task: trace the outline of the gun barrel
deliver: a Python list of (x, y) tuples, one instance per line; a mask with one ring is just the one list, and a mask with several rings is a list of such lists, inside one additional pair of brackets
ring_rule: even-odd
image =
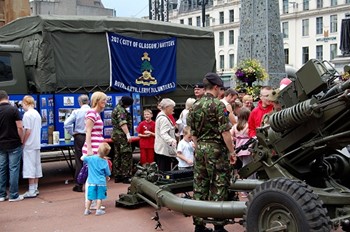
[(219, 201), (215, 202), (211, 201), (203, 201), (181, 198), (177, 196), (142, 178), (136, 177), (132, 177), (131, 185), (137, 187), (137, 192), (142, 193), (146, 195), (156, 201), (158, 205), (164, 206), (172, 210), (186, 214), (201, 217), (210, 217), (220, 219), (226, 219), (233, 218), (242, 217), (246, 208), (245, 202), (233, 201)]

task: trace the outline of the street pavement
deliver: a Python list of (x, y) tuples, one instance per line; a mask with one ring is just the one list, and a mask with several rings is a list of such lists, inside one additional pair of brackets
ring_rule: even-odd
[[(147, 205), (134, 209), (116, 208), (115, 203), (120, 193), (126, 193), (129, 185), (120, 183), (115, 184), (112, 179), (108, 184), (108, 199), (103, 202), (106, 207), (106, 214), (101, 216), (96, 216), (93, 214), (86, 216), (83, 215), (84, 209), (84, 193), (75, 192), (71, 191), (74, 185), (71, 172), (64, 160), (60, 162), (44, 163), (43, 168), (44, 177), (40, 180), (39, 187), (40, 195), (35, 198), (27, 199), (17, 202), (0, 202), (0, 232), (32, 232), (56, 232), (91, 231), (113, 231), (134, 232), (141, 231), (150, 232), (154, 231), (175, 232), (188, 232), (193, 231), (192, 218), (183, 216), (183, 214), (163, 208), (159, 211), (160, 222), (163, 230), (159, 229), (155, 229), (156, 225), (156, 221), (152, 220), (155, 215), (156, 210), (152, 207)], [(226, 226), (229, 231), (235, 231), (239, 232), (243, 231), (243, 227), (238, 224)], [(20, 193), (23, 194), (27, 189), (27, 184), (25, 180), (20, 180)]]
[[(101, 216), (89, 215), (84, 217), (84, 193), (74, 192), (72, 190), (74, 184), (71, 171), (64, 160), (59, 162), (43, 163), (43, 170), (44, 177), (40, 181), (39, 186), (40, 194), (38, 197), (24, 200), (19, 202), (0, 202), (0, 232), (65, 232), (88, 231), (105, 231), (128, 232), (155, 232), (159, 231), (170, 232), (189, 232), (194, 231), (191, 217), (186, 217), (181, 213), (164, 208), (158, 211), (162, 230), (159, 228), (155, 229), (156, 225), (156, 221), (152, 220), (156, 211), (153, 207), (146, 205), (136, 209), (116, 208), (115, 203), (120, 193), (127, 193), (127, 189), (129, 185), (120, 183), (116, 184), (112, 179), (108, 184), (108, 199), (103, 202), (106, 207), (106, 214)], [(244, 228), (238, 224), (225, 226), (228, 231), (243, 232)], [(27, 189), (27, 182), (24, 180), (20, 180), (20, 193), (23, 194)], [(211, 224), (207, 227), (213, 227)], [(343, 231), (339, 229), (336, 231)]]

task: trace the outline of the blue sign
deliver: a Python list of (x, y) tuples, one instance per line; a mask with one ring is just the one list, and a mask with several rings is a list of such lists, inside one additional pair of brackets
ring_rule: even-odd
[(165, 39), (161, 40), (143, 40), (119, 35), (114, 33), (108, 32), (107, 34), (110, 54), (111, 70), (111, 86), (116, 89), (134, 93), (138, 93), (142, 96), (152, 96), (176, 90), (176, 38)]

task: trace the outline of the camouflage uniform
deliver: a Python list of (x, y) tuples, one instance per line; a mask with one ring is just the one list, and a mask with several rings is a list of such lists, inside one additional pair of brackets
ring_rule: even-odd
[[(229, 166), (228, 151), (221, 134), (225, 131), (229, 131), (231, 128), (231, 124), (229, 123), (228, 114), (223, 103), (211, 94), (207, 93), (202, 98), (195, 102), (187, 118), (187, 123), (191, 128), (193, 136), (197, 137), (197, 148), (195, 157), (194, 174), (194, 184), (193, 189), (194, 193), (193, 198), (196, 200), (223, 201), (227, 199), (228, 195), (229, 177)], [(196, 225), (204, 225), (203, 218), (193, 217), (194, 223)]]
[(130, 113), (119, 103), (114, 109), (112, 113), (112, 124), (113, 126), (112, 139), (114, 143), (114, 148), (115, 154), (113, 162), (113, 174), (115, 177), (122, 178), (130, 177), (132, 174), (132, 166), (133, 162), (132, 157), (132, 145), (127, 140), (126, 134), (123, 131), (121, 127), (126, 123), (129, 130), (130, 131), (132, 127), (132, 117)]

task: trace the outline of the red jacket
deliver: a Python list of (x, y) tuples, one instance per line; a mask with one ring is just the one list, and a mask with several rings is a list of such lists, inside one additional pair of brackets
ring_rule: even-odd
[(248, 127), (249, 129), (248, 134), (250, 138), (256, 136), (256, 128), (260, 127), (264, 115), (271, 112), (273, 109), (273, 105), (270, 105), (265, 108), (262, 107), (262, 101), (260, 100), (257, 107), (253, 109), (251, 113), (250, 114), (248, 121)]

